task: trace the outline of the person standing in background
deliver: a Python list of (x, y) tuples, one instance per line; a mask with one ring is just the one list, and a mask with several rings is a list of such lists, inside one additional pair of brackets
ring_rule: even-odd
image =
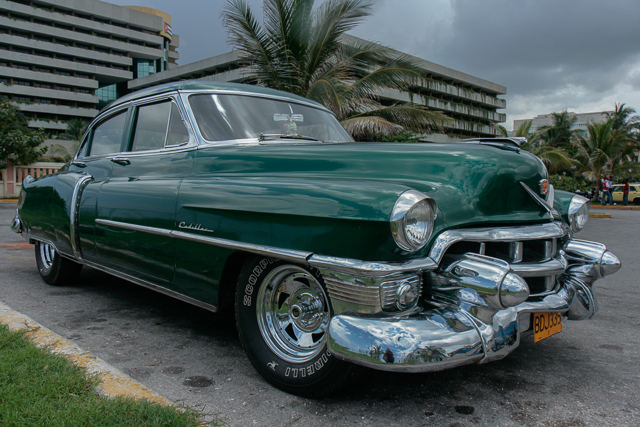
[(629, 191), (630, 187), (629, 184), (629, 180), (628, 177), (625, 181), (623, 189), (623, 202), (624, 206), (627, 206), (628, 204)]

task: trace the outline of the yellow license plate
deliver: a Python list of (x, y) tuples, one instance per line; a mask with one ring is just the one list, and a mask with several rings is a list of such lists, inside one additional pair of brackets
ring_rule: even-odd
[(558, 333), (562, 331), (561, 318), (561, 313), (534, 313), (533, 319), (534, 343)]

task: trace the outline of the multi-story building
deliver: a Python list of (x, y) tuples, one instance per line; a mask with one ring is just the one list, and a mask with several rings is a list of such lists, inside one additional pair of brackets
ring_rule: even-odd
[[(154, 9), (131, 6), (122, 7), (98, 0), (0, 0), (0, 96), (12, 100), (30, 119), (30, 126), (45, 128), (52, 136), (64, 132), (68, 120), (75, 118), (91, 120), (102, 106), (125, 93), (164, 82), (188, 79), (201, 79), (242, 82), (246, 71), (239, 63), (236, 51), (181, 66), (176, 65), (178, 37), (171, 33), (171, 16)], [(443, 134), (427, 136), (429, 140), (444, 142), (461, 138), (497, 135), (493, 123), (503, 123), (507, 116), (497, 110), (506, 108), (506, 101), (498, 97), (506, 93), (506, 87), (415, 57), (427, 71), (423, 85), (413, 97), (398, 91), (390, 91), (380, 94), (382, 103), (415, 102), (444, 113), (453, 119), (445, 128)], [(347, 41), (356, 39), (347, 35)]]
[[(577, 113), (569, 112), (568, 115), (573, 118), (575, 116), (576, 120), (572, 125), (570, 129), (586, 135), (588, 125), (592, 123), (600, 123), (606, 121), (607, 115), (613, 113), (613, 111), (607, 112)], [(554, 125), (555, 121), (553, 113), (549, 113), (551, 114), (539, 115), (531, 119), (524, 119), (514, 120), (513, 127), (514, 132), (522, 126), (525, 122), (531, 121), (531, 126), (528, 134), (533, 134), (541, 128)]]
[[(417, 88), (419, 95), (410, 96), (407, 92), (387, 91), (380, 94), (382, 102), (388, 104), (403, 102), (412, 102), (424, 105), (435, 111), (441, 111), (454, 120), (444, 126), (444, 134), (430, 135), (426, 138), (431, 141), (446, 142), (461, 138), (495, 136), (499, 134), (493, 124), (506, 122), (506, 114), (496, 111), (506, 108), (506, 101), (498, 96), (506, 93), (506, 87), (418, 58), (414, 57), (427, 72), (423, 79), (423, 87)], [(234, 51), (209, 58), (162, 72), (129, 81), (127, 87), (132, 91), (163, 83), (188, 79), (194, 79), (239, 82), (246, 76), (246, 70), (240, 66), (238, 52)], [(346, 36), (344, 41), (358, 40), (351, 36)]]
[(43, 127), (52, 137), (64, 131), (68, 120), (80, 118), (88, 121), (96, 115), (101, 107), (126, 92), (128, 81), (176, 67), (178, 38), (171, 30), (171, 17), (165, 13), (154, 9), (130, 6), (124, 7), (97, 0), (0, 0), (0, 97), (12, 100), (29, 119), (29, 127)]

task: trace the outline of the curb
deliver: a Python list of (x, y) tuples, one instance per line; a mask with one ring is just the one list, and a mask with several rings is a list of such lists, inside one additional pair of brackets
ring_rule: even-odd
[(590, 209), (599, 209), (626, 210), (640, 210), (640, 206), (636, 205), (630, 205), (626, 206), (622, 205), (592, 205), (591, 204)]
[(28, 331), (27, 336), (39, 347), (47, 347), (52, 353), (65, 356), (75, 364), (84, 368), (91, 374), (98, 375), (101, 381), (97, 388), (99, 393), (108, 397), (114, 397), (118, 396), (136, 399), (145, 399), (166, 406), (174, 405), (171, 401), (149, 389), (126, 374), (90, 353), (82, 349), (74, 343), (62, 337), (28, 317), (12, 309), (0, 301), (0, 323), (7, 325), (11, 331)]

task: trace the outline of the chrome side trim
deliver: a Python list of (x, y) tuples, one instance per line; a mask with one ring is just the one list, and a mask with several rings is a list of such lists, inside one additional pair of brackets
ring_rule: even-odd
[(174, 298), (188, 303), (213, 312), (217, 312), (217, 307), (213, 305), (205, 303), (193, 298), (187, 296), (166, 288), (118, 271), (92, 262), (85, 261), (84, 264), (95, 269), (136, 284), (150, 289)]
[(188, 233), (160, 228), (144, 226), (116, 221), (101, 219), (96, 219), (95, 222), (102, 225), (120, 228), (152, 234), (167, 236), (183, 240), (191, 241), (228, 249), (245, 251), (261, 255), (271, 256), (290, 261), (301, 263), (305, 263), (312, 254), (307, 252), (284, 249), (260, 245), (246, 243), (233, 241), (226, 239), (204, 236)]
[(78, 227), (78, 210), (80, 202), (80, 197), (84, 188), (93, 177), (89, 175), (85, 175), (75, 185), (71, 199), (70, 216), (70, 242), (75, 257), (77, 261), (82, 262), (82, 254), (80, 249)]
[(139, 231), (157, 235), (162, 235), (166, 236), (171, 234), (171, 230), (164, 229), (160, 228), (143, 226), (115, 221), (102, 219), (96, 219), (95, 221), (97, 224), (120, 228), (126, 229), (134, 231)]
[(320, 269), (329, 269), (359, 276), (372, 277), (385, 276), (410, 272), (416, 272), (436, 269), (437, 265), (429, 258), (417, 259), (404, 262), (393, 263), (383, 262), (371, 262), (351, 259), (317, 255), (309, 252), (278, 248), (269, 246), (239, 242), (226, 239), (199, 235), (180, 231), (174, 231), (166, 229), (139, 225), (103, 219), (95, 219), (97, 224), (153, 234), (169, 236), (173, 238), (201, 243), (228, 249), (244, 251), (262, 255), (271, 256), (290, 261), (307, 264)]
[(536, 240), (558, 238), (564, 237), (569, 231), (566, 225), (559, 222), (553, 222), (544, 224), (518, 227), (462, 229), (450, 230), (441, 233), (435, 240), (430, 251), (429, 256), (435, 264), (439, 264), (447, 249), (454, 244), (460, 241), (482, 242), (491, 241), (516, 242), (530, 240)]

